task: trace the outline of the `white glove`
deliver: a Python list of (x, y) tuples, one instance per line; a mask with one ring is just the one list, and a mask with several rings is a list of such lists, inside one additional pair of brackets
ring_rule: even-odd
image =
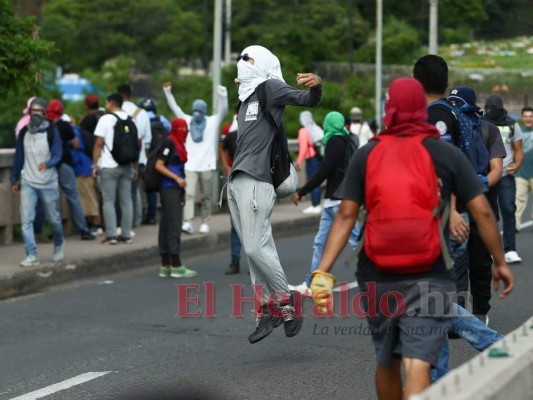
[(226, 87), (222, 86), (223, 85), (218, 85), (217, 88), (217, 94), (222, 97), (227, 97), (227, 91)]

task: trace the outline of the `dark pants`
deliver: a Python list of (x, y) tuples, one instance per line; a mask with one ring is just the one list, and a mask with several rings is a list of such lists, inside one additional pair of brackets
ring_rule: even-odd
[(151, 220), (155, 220), (156, 216), (157, 208), (157, 192), (146, 192), (147, 204), (146, 220), (151, 221)]
[[(319, 157), (315, 156), (305, 161), (307, 179), (309, 180), (315, 175), (318, 170), (320, 166), (321, 161)], [(314, 189), (310, 192), (311, 200), (311, 204), (315, 207), (319, 205), (321, 201), (321, 190), (320, 185)]]
[(491, 308), (490, 304), (491, 294), (492, 270), (492, 260), (491, 255), (482, 240), (480, 236), (475, 222), (470, 221), (470, 233), (468, 245), (469, 259), (469, 270), (470, 290), (472, 295), (473, 305), (473, 314), (487, 314)]
[(456, 283), (458, 296), (456, 299), (456, 303), (462, 307), (471, 310), (467, 307), (466, 300), (466, 296), (468, 296), (469, 290), (469, 256), (468, 243), (467, 248), (464, 252), (454, 259), (453, 272), (454, 279)]
[(241, 250), (242, 245), (239, 237), (231, 219), (230, 217), (231, 227), (231, 236), (230, 240), (231, 244), (231, 256), (232, 260), (238, 261), (240, 260)]
[[(168, 256), (172, 259), (180, 254), (181, 238), (181, 230), (183, 214), (184, 196), (184, 190), (176, 188), (164, 188), (160, 190), (161, 204), (161, 217), (159, 227), (159, 235), (158, 239), (159, 251), (161, 256)], [(173, 265), (178, 267), (180, 265)]]
[(503, 232), (503, 238), (504, 252), (515, 251), (516, 249), (515, 239), (516, 219), (515, 215), (516, 209), (516, 204), (515, 200), (516, 196), (516, 181), (514, 176), (507, 175), (509, 176), (503, 176), (497, 185), (498, 195), (498, 203), (502, 218)]

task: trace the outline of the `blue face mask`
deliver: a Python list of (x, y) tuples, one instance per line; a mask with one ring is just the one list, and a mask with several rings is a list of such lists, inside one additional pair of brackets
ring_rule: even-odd
[(192, 140), (196, 143), (200, 143), (203, 139), (203, 135), (205, 130), (206, 122), (206, 118), (204, 113), (200, 111), (193, 111), (192, 120), (190, 126), (190, 133)]

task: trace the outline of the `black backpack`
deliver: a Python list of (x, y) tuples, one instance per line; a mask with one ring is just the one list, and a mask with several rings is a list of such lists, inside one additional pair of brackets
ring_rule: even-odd
[(115, 116), (117, 120), (114, 128), (113, 147), (111, 154), (114, 160), (120, 165), (125, 165), (138, 162), (141, 147), (136, 126), (132, 118), (129, 115), (126, 120), (123, 120), (115, 114), (110, 114)]
[(155, 151), (168, 136), (169, 134), (165, 126), (162, 122), (159, 116), (155, 116), (155, 117), (150, 119), (151, 130), (152, 134), (152, 139), (150, 147), (150, 152)]
[(158, 157), (157, 157), (161, 143), (158, 148), (154, 149), (150, 154), (148, 158), (144, 173), (143, 182), (143, 188), (145, 192), (158, 192), (160, 188), (161, 180), (162, 176), (155, 168)]

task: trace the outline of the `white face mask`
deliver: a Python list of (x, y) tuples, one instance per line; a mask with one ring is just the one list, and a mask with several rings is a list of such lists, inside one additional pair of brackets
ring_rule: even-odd
[(238, 72), (237, 77), (240, 86), (245, 85), (255, 79), (259, 77), (259, 74), (257, 70), (254, 65), (250, 63), (243, 60), (240, 60), (237, 64), (237, 70)]

